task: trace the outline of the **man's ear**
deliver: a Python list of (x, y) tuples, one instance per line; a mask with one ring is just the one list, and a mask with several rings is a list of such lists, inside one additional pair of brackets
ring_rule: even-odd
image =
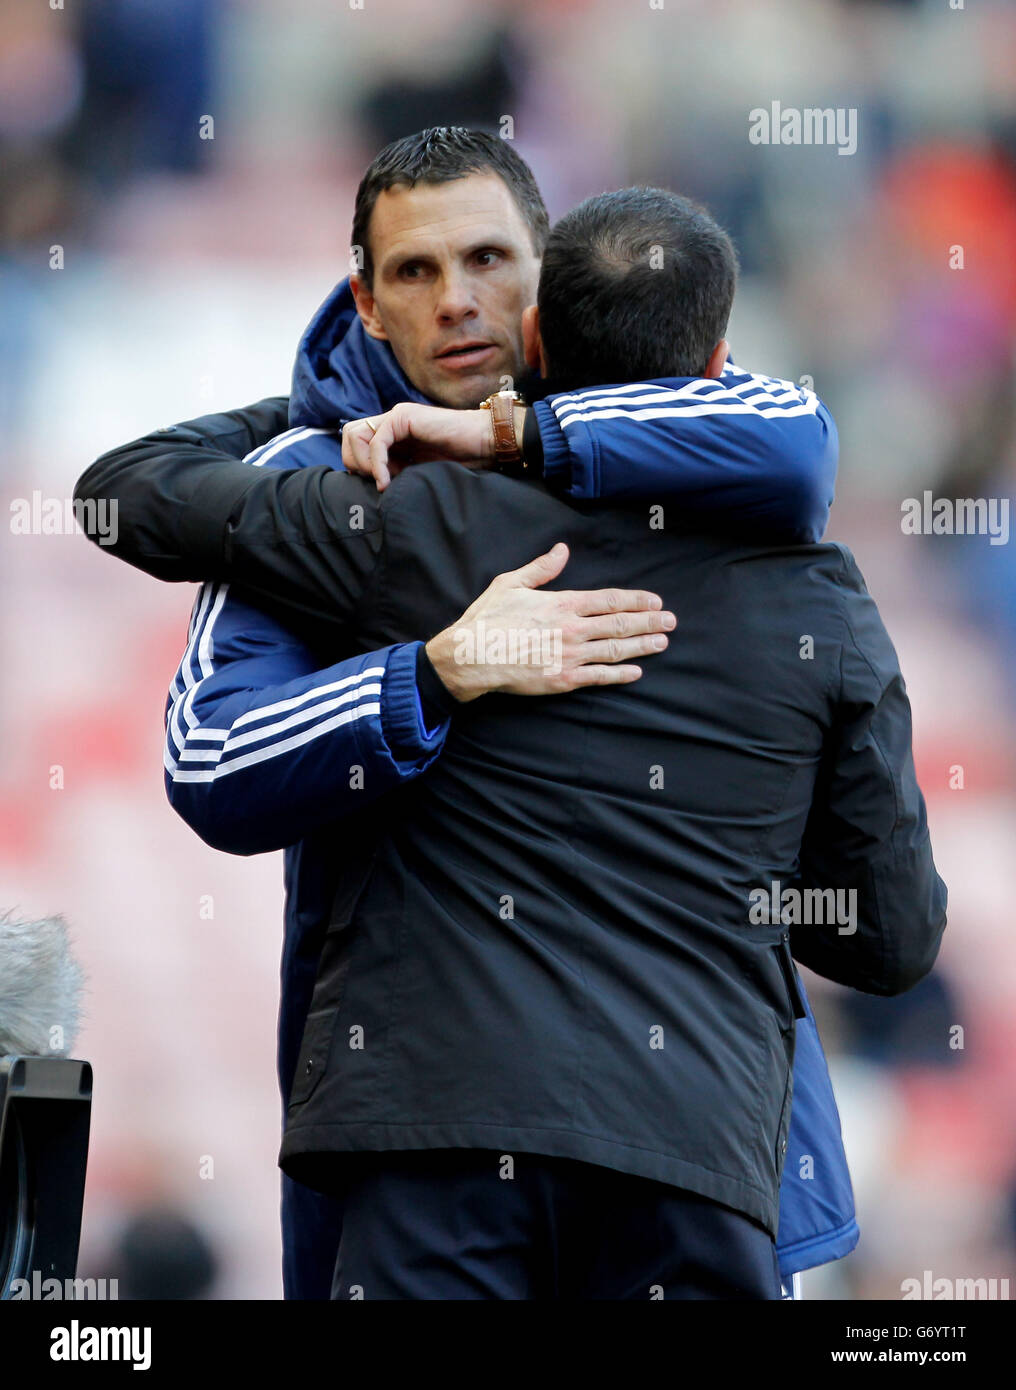
[(703, 374), (705, 378), (719, 378), (729, 354), (729, 344), (724, 338), (715, 347), (709, 359)]
[(523, 312), (522, 321), (523, 350), (526, 363), (533, 371), (538, 370), (545, 379), (547, 375), (547, 361), (539, 328), (539, 312), (536, 304), (530, 304)]
[(376, 339), (387, 341), (388, 337), (377, 311), (376, 301), (372, 293), (363, 280), (358, 275), (350, 275), (350, 288), (353, 294), (357, 312), (367, 334)]

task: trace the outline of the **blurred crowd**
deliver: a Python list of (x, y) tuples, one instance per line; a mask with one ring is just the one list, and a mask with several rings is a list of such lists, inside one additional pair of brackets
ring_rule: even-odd
[[(93, 0), (80, 7), (0, 1), (0, 483), (5, 497), (65, 496), (96, 454), (158, 425), (285, 392), (298, 333), (333, 284), (346, 274), (353, 193), (366, 162), (387, 140), (434, 123), (479, 125), (512, 138), (537, 175), (553, 218), (585, 195), (632, 182), (665, 185), (702, 200), (736, 238), (743, 276), (729, 336), (739, 365), (812, 384), (838, 420), (842, 462), (829, 536), (853, 549), (897, 647), (914, 709), (915, 753), (939, 868), (950, 889), (950, 925), (935, 973), (902, 998), (882, 1001), (808, 979), (837, 1087), (863, 1237), (853, 1256), (804, 1280), (805, 1297), (898, 1298), (905, 1278), (1016, 1275), (1016, 963), (1004, 870), (1016, 826), (1016, 542), (979, 535), (906, 535), (900, 513), (908, 497), (1013, 499), (1016, 489), (1016, 8), (1006, 0), (715, 0), (516, 0), (506, 3), (294, 0)], [(192, 594), (114, 565), (79, 535), (8, 536), (3, 549), (0, 812), (0, 906), (67, 914), (92, 984), (80, 1053), (94, 1064), (96, 1099), (80, 1273), (130, 1271), (141, 1296), (279, 1297), (275, 1030), (282, 902), (280, 856), (238, 861), (206, 849), (168, 810), (160, 779), (164, 695), (182, 648)], [(857, 151), (749, 141), (750, 112), (781, 105), (856, 110)]]

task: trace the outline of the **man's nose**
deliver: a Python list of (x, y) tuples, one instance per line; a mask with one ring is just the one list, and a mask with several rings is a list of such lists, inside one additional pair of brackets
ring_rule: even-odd
[(477, 308), (475, 295), (467, 276), (452, 273), (443, 277), (436, 309), (437, 318), (444, 324), (454, 324), (475, 315)]

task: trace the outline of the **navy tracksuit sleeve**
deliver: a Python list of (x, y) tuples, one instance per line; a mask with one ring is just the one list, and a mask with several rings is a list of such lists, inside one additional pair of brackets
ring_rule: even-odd
[(593, 389), (554, 396), (535, 404), (543, 446), (545, 479), (578, 498), (670, 499), (682, 512), (716, 524), (754, 527), (765, 537), (812, 543), (822, 539), (833, 499), (838, 456), (838, 434), (831, 414), (814, 392), (788, 381), (743, 372), (728, 362), (720, 378), (674, 379)]
[(417, 689), (417, 642), (392, 646), (319, 669), (313, 654), (283, 627), (222, 584), (205, 584), (194, 603), (187, 647), (169, 692), (166, 711), (165, 784), (172, 807), (212, 847), (244, 856), (287, 847), (328, 822), (358, 811), (427, 768), (441, 751), (450, 724), (446, 718), (428, 727)]
[(795, 959), (829, 979), (876, 995), (894, 995), (909, 989), (933, 968), (946, 922), (947, 892), (933, 861), (924, 800), (916, 778), (911, 743), (911, 711), (896, 652), (852, 556), (841, 546), (845, 561), (840, 685), (834, 727), (824, 756), (800, 855), (801, 889), (814, 891), (843, 890), (853, 895), (854, 911), (844, 925), (792, 925), (791, 944)]

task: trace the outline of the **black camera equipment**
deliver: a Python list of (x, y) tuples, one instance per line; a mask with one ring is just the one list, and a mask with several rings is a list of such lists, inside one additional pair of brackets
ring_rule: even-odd
[(64, 1058), (8, 1055), (0, 1058), (0, 1299), (14, 1298), (15, 1280), (25, 1280), (37, 1290), (49, 1279), (67, 1280), (75, 1277), (80, 1235), (91, 1111), (92, 1069), (87, 1061)]

